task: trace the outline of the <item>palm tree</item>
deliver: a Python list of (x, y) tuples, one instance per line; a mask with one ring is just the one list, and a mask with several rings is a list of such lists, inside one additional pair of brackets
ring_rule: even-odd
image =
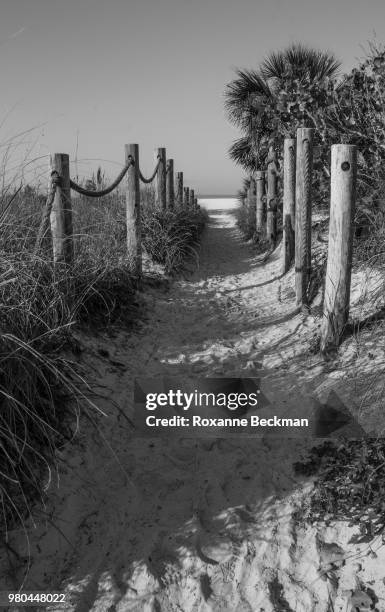
[(284, 50), (270, 54), (262, 63), (258, 71), (236, 69), (237, 78), (227, 85), (225, 92), (225, 106), (230, 122), (239, 127), (243, 133), (242, 137), (234, 142), (229, 151), (230, 158), (249, 172), (255, 170), (267, 156), (269, 140), (273, 137), (292, 134), (296, 127), (307, 124), (316, 125), (312, 110), (315, 103), (319, 104), (319, 99), (315, 99), (320, 88), (336, 77), (340, 64), (333, 54), (308, 48), (300, 44), (294, 44)]
[(267, 113), (265, 111), (267, 105), (274, 102), (270, 88), (262, 75), (253, 70), (236, 69), (237, 78), (228, 84), (225, 93), (225, 105), (230, 121), (241, 129), (244, 134), (241, 138), (235, 141), (230, 149), (230, 156), (235, 162), (240, 164), (248, 171), (254, 171), (264, 155), (262, 135), (269, 129)]

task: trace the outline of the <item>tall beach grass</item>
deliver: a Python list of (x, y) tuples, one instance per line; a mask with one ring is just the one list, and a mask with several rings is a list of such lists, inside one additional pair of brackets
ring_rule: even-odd
[[(125, 205), (124, 196), (118, 193), (99, 199), (79, 197), (73, 199), (73, 216), (75, 260), (72, 266), (53, 264), (51, 239), (39, 255), (34, 255), (33, 250), (46, 196), (44, 190), (21, 183), (18, 187), (4, 188), (0, 203), (0, 306), (1, 310), (0, 333), (0, 522), (5, 525), (5, 534), (10, 527), (24, 521), (31, 512), (31, 501), (42, 494), (42, 483), (47, 481), (56, 462), (56, 450), (70, 442), (76, 432), (82, 410), (92, 419), (97, 407), (89, 398), (89, 389), (71, 360), (63, 358), (64, 349), (76, 352), (78, 348), (73, 332), (81, 326), (86, 330), (97, 327), (105, 329), (112, 324), (130, 326), (141, 314), (138, 279), (132, 276), (126, 254)], [(205, 223), (205, 212), (190, 209), (158, 210), (154, 205), (151, 190), (145, 189), (142, 197), (143, 244), (148, 256), (155, 262), (164, 266), (165, 274), (174, 275), (183, 271), (197, 256), (198, 239)]]

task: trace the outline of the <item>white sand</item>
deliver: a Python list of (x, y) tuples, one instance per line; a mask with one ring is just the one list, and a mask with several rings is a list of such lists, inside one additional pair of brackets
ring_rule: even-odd
[[(209, 440), (133, 439), (126, 419), (113, 408), (114, 401), (126, 415), (132, 414), (133, 379), (137, 376), (262, 376), (262, 388), (272, 405), (283, 406), (287, 414), (296, 415), (299, 408), (313, 410), (315, 396), (324, 399), (333, 388), (357, 415), (363, 409), (365, 394), (358, 375), (374, 371), (364, 346), (359, 362), (354, 352), (354, 341), (348, 341), (339, 362), (331, 368), (317, 356), (306, 354), (320, 319), (296, 312), (293, 291), (293, 271), (279, 281), (279, 249), (265, 265), (242, 240), (231, 215), (234, 201), (206, 201), (211, 217), (202, 242), (200, 270), (190, 279), (174, 282), (170, 292), (146, 290), (149, 319), (135, 334), (122, 331), (113, 336), (79, 337), (84, 346), (81, 360), (96, 390), (103, 391), (107, 399), (97, 402), (109, 416), (98, 420), (107, 444), (84, 422), (79, 443), (63, 451), (59, 486), (51, 486), (45, 510), (30, 533), (31, 564), (25, 584), (28, 588), (77, 592), (77, 603), (68, 608), (73, 611), (200, 612), (271, 612), (275, 611), (326, 612), (334, 599), (334, 610), (345, 612), (367, 597), (361, 587), (368, 584), (378, 598), (377, 610), (385, 610), (385, 553), (378, 538), (369, 546), (348, 544), (357, 529), (339, 523), (317, 528), (299, 524), (292, 514), (308, 495), (313, 483), (295, 476), (292, 465), (312, 443), (310, 439), (265, 436), (259, 439), (215, 439)], [(11, 532), (10, 541), (19, 551), (27, 553), (22, 532)], [(384, 369), (384, 351), (370, 347), (375, 356), (377, 373)], [(359, 280), (352, 283), (355, 302), (359, 302)], [(100, 347), (109, 351), (110, 359), (99, 356)], [(11, 588), (10, 577), (3, 581)], [(17, 567), (19, 578), (24, 568)]]

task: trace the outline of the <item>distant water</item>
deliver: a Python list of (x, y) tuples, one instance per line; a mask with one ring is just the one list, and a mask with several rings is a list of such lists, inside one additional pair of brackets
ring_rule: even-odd
[(238, 206), (238, 202), (236, 198), (232, 197), (233, 198), (218, 198), (215, 197), (211, 198), (198, 198), (198, 204), (203, 208), (207, 210), (226, 209), (230, 209), (234, 208)]

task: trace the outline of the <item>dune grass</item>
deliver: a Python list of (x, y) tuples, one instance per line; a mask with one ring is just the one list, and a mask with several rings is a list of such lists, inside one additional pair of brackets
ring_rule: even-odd
[(178, 208), (174, 210), (160, 211), (151, 203), (143, 209), (143, 246), (153, 261), (163, 265), (166, 273), (173, 276), (185, 271), (188, 265), (192, 262), (197, 266), (199, 257), (199, 238), (207, 219), (206, 211), (199, 209)]
[[(256, 213), (255, 208), (246, 205), (239, 201), (239, 205), (235, 213), (237, 225), (246, 241), (252, 240), (252, 242), (255, 253), (259, 254), (271, 251), (272, 245), (263, 231), (256, 230)], [(278, 234), (277, 243), (278, 244), (282, 230), (281, 224), (282, 226), (281, 218), (282, 216), (278, 210), (277, 219)]]
[[(98, 409), (89, 398), (87, 385), (70, 360), (63, 358), (64, 349), (76, 352), (78, 348), (72, 332), (80, 327), (90, 328), (132, 324), (141, 313), (137, 279), (132, 276), (126, 257), (125, 208), (124, 197), (117, 194), (99, 199), (73, 198), (73, 218), (75, 261), (73, 265), (53, 264), (50, 238), (39, 255), (32, 254), (46, 196), (36, 189), (25, 187), (11, 193), (7, 192), (0, 203), (0, 301), (2, 315), (0, 325), (0, 488), (1, 503), (0, 520), (5, 526), (5, 534), (9, 527), (24, 521), (31, 514), (30, 501), (42, 495), (42, 482), (48, 480), (56, 462), (56, 450), (71, 441), (76, 432), (81, 411), (92, 417)], [(203, 212), (188, 210), (162, 211), (156, 209), (148, 192), (143, 192), (143, 244), (152, 260), (163, 265), (167, 275), (181, 272), (192, 256), (196, 257), (199, 236), (204, 224), (205, 216)]]
[(243, 235), (246, 240), (255, 239), (256, 232), (256, 228), (255, 209), (245, 204), (238, 203), (240, 204), (236, 210), (236, 218), (237, 224)]

